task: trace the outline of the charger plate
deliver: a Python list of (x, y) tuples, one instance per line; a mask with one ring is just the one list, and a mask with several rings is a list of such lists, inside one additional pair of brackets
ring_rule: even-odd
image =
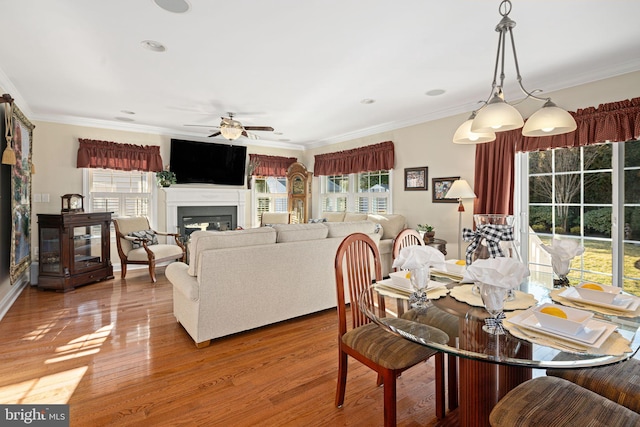
[[(452, 288), (450, 294), (452, 297), (459, 301), (464, 302), (472, 306), (481, 307), (485, 307), (480, 296), (473, 294), (472, 290), (474, 285), (460, 285)], [(507, 311), (530, 308), (538, 303), (538, 302), (532, 294), (531, 294), (516, 290), (515, 293), (516, 298), (511, 301), (505, 301), (504, 310)]]
[[(396, 298), (404, 299), (408, 300), (413, 292), (404, 288), (398, 287), (393, 284), (390, 279), (385, 279), (374, 284), (375, 288), (380, 294)], [(439, 283), (437, 285), (427, 289), (427, 298), (431, 300), (438, 299), (448, 294), (449, 290), (445, 284)]]
[[(561, 304), (571, 307), (586, 309), (606, 315), (612, 315), (620, 317), (636, 317), (640, 316), (640, 306), (634, 303), (630, 305), (628, 309), (613, 308), (604, 307), (599, 303), (587, 300), (576, 298), (570, 298), (566, 296), (565, 291), (569, 288), (561, 288), (550, 291), (550, 296), (552, 300)], [(636, 299), (640, 301), (639, 297), (632, 297)]]

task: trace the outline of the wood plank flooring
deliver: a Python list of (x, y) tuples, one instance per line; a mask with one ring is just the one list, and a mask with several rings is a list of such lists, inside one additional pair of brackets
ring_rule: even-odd
[[(213, 341), (209, 348), (199, 349), (172, 315), (172, 287), (160, 268), (157, 284), (151, 283), (145, 271), (130, 271), (127, 280), (116, 279), (81, 287), (65, 294), (26, 288), (0, 323), (0, 403), (70, 403), (71, 426), (379, 426), (383, 417), (383, 389), (376, 386), (376, 373), (350, 359), (345, 406), (338, 410), (334, 405), (337, 370), (337, 314), (331, 310)], [(435, 418), (434, 363), (430, 360), (405, 372), (398, 380), (398, 426), (454, 426), (458, 424), (456, 410), (440, 422)], [(260, 301), (238, 300), (238, 310), (248, 310)]]

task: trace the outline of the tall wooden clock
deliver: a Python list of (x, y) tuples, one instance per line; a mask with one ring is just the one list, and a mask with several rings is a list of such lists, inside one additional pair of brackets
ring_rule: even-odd
[(287, 173), (288, 209), (291, 215), (291, 223), (307, 223), (310, 216), (311, 208), (311, 196), (312, 172), (307, 171), (307, 169), (302, 163), (296, 162), (289, 166)]

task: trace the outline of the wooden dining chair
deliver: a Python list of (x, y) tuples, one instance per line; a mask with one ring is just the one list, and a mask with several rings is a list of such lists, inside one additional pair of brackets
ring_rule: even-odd
[[(377, 246), (371, 238), (362, 233), (354, 233), (344, 239), (337, 250), (335, 264), (339, 336), (338, 343), (339, 350), (338, 379), (335, 404), (338, 408), (342, 407), (345, 397), (348, 362), (349, 355), (378, 373), (378, 384), (382, 383), (384, 388), (384, 427), (396, 426), (396, 377), (405, 370), (435, 355), (436, 369), (436, 414), (438, 418), (444, 418), (444, 359), (442, 353), (395, 335), (372, 322), (358, 309), (357, 302), (361, 294), (370, 287), (372, 280), (378, 281), (382, 279), (380, 256)], [(351, 328), (347, 322), (347, 304), (345, 296), (345, 289), (348, 293), (351, 304)], [(384, 299), (380, 299), (378, 303), (384, 312)]]
[[(400, 252), (404, 247), (417, 245), (422, 246), (424, 245), (424, 242), (418, 231), (414, 230), (415, 229), (406, 228), (399, 233), (394, 240), (392, 252), (393, 260), (397, 258)], [(398, 269), (394, 267), (394, 271), (398, 271)]]
[[(403, 304), (399, 301), (397, 309), (398, 315), (405, 319), (420, 321), (424, 323), (444, 330), (449, 336), (451, 340), (450, 345), (455, 345), (455, 340), (458, 335), (457, 328), (457, 322), (450, 319), (433, 319), (428, 311), (429, 316), (425, 316), (421, 314), (412, 311), (405, 313)], [(403, 248), (409, 246), (424, 246), (424, 242), (419, 232), (413, 229), (407, 228), (399, 233), (394, 240), (392, 253), (394, 261), (396, 259)], [(447, 358), (448, 389), (449, 393), (448, 397), (449, 409), (454, 409), (458, 407), (457, 384), (457, 357), (450, 354)], [(398, 272), (398, 267), (393, 269)], [(447, 324), (447, 328), (442, 327)], [(455, 326), (455, 330), (451, 329)]]

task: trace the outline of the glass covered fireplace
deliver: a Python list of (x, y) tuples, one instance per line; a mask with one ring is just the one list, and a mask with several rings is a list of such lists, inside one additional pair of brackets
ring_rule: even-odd
[(189, 242), (189, 237), (193, 232), (201, 230), (217, 230), (222, 231), (235, 229), (237, 226), (237, 206), (187, 206), (181, 207), (177, 207), (178, 229), (185, 242)]

